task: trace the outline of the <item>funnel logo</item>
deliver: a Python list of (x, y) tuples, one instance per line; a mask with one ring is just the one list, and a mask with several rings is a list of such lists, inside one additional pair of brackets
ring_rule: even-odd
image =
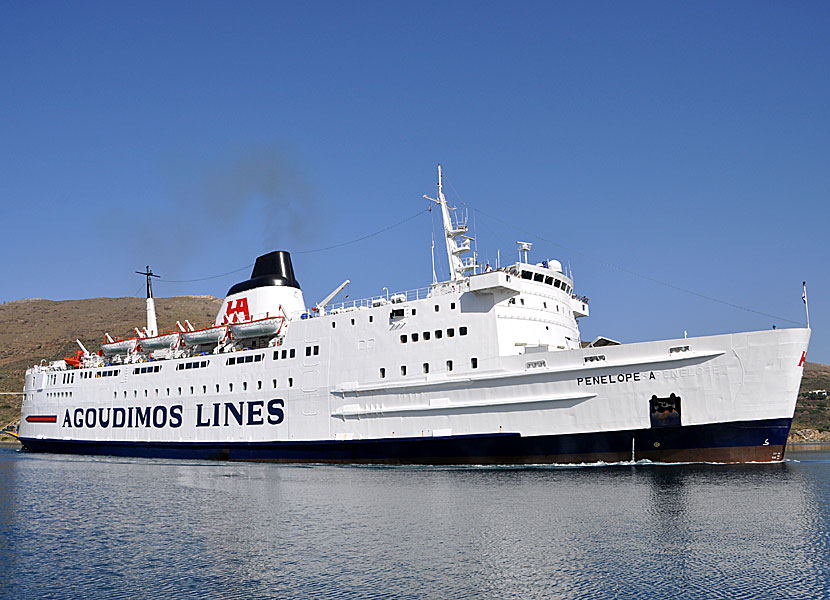
[(224, 319), (224, 324), (231, 323), (237, 323), (250, 320), (250, 315), (248, 305), (247, 298), (241, 298), (234, 301), (230, 301), (227, 306), (226, 313)]

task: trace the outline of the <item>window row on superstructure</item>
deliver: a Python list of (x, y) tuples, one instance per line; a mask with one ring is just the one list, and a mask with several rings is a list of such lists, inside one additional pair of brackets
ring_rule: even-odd
[(198, 360), (196, 361), (189, 361), (177, 364), (176, 370), (187, 370), (199, 368), (205, 368), (210, 365), (210, 360)]
[(81, 379), (86, 379), (106, 377), (118, 376), (120, 372), (120, 369), (111, 369), (107, 370), (87, 370), (81, 371), (80, 375)]
[[(217, 383), (211, 386), (204, 384), (200, 386), (178, 386), (176, 389), (176, 394), (171, 394), (171, 387), (164, 388), (164, 397), (169, 397), (173, 395), (181, 396), (185, 395), (210, 394), (209, 389), (218, 394), (223, 393), (223, 386)], [(250, 386), (248, 381), (243, 381), (241, 385), (235, 387), (233, 382), (228, 382), (224, 393), (231, 393), (240, 391), (244, 392), (263, 389), (263, 384), (262, 380), (256, 380), (256, 387)], [(289, 376), (286, 380), (285, 385), (290, 388), (294, 386), (294, 378)], [(146, 398), (151, 397), (149, 388), (145, 388), (141, 397)], [(152, 397), (161, 397), (160, 388), (154, 388)], [(139, 389), (132, 389), (132, 398), (139, 398)], [(277, 379), (272, 379), (272, 388), (277, 389), (279, 384)], [(128, 398), (128, 390), (121, 390), (122, 398)], [(114, 390), (112, 398), (117, 399), (119, 392)]]
[(255, 355), (240, 356), (236, 357), (229, 357), (226, 361), (226, 365), (237, 365), (256, 362), (261, 362), (264, 357), (264, 353), (260, 353)]
[[(572, 316), (572, 312), (568, 307), (563, 306), (561, 312), (569, 316)], [(516, 299), (517, 298), (513, 297), (507, 300), (508, 305), (516, 305)], [(548, 306), (547, 301), (542, 301), (542, 309), (547, 310)], [(521, 306), (525, 306), (525, 298), (519, 298), (519, 302)], [(557, 312), (560, 312), (560, 306), (558, 303), (554, 303)]]
[[(470, 369), (478, 369), (478, 357), (471, 357), (470, 362)], [(445, 364), (447, 372), (452, 372), (454, 368), (453, 360), (446, 360)], [(425, 361), (422, 365), (422, 373), (426, 374), (430, 373), (430, 363)], [(400, 375), (403, 377), (407, 376), (408, 372), (408, 365), (400, 365)], [(387, 375), (387, 371), (385, 367), (379, 367), (379, 376), (381, 379), (385, 379)]]
[[(421, 339), (428, 341), (431, 339), (433, 332), (427, 331), (422, 332), (414, 332), (410, 334), (401, 334), (400, 339), (401, 343), (406, 343), (410, 340), (413, 342), (417, 342)], [(468, 332), (467, 326), (460, 326), (457, 333), (461, 336), (466, 336)], [(455, 328), (447, 328), (446, 333), (447, 337), (450, 338), (454, 337), (456, 333)], [(434, 335), (435, 339), (442, 339), (444, 332), (443, 330), (435, 330)]]
[(545, 274), (526, 270), (522, 270), (520, 275), (522, 279), (543, 283), (550, 285), (565, 292), (566, 294), (570, 294), (572, 291), (572, 287), (570, 284), (563, 280), (558, 279), (552, 276), (544, 275)]

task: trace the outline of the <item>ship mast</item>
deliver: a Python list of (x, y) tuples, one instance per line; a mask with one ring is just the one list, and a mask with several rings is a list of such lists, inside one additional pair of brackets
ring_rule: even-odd
[(465, 278), (475, 267), (475, 260), (471, 257), (462, 260), (461, 255), (471, 250), (470, 242), (474, 239), (466, 234), (468, 230), (466, 217), (462, 223), (459, 219), (453, 220), (443, 190), (441, 165), (438, 164), (438, 199), (423, 196), (441, 206), (446, 246), (450, 272), (450, 280), (455, 281)]
[(153, 274), (148, 264), (145, 271), (146, 272), (135, 272), (138, 274), (146, 276), (147, 294), (146, 304), (147, 324), (146, 328), (148, 336), (154, 336), (158, 335), (158, 331), (155, 307), (152, 292), (151, 277), (159, 277), (159, 275)]

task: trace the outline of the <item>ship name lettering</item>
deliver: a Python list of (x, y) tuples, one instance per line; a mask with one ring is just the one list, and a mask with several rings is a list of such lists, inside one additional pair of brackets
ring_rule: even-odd
[(634, 381), (638, 382), (641, 381), (641, 373), (637, 372), (632, 373), (621, 373), (609, 375), (603, 375), (587, 377), (577, 377), (577, 385), (583, 385), (587, 386), (594, 385), (607, 385)]
[(183, 418), (183, 405), (177, 404), (172, 406), (160, 405), (143, 407), (85, 408), (66, 409), (62, 423), (62, 427), (87, 428), (125, 428), (146, 427), (163, 428), (168, 426), (172, 428), (178, 428), (182, 426)]
[(203, 404), (196, 404), (196, 427), (212, 427), (236, 425), (263, 425), (266, 421), (266, 417), (263, 413), (263, 409), (267, 410), (267, 424), (278, 425), (284, 421), (284, 401), (280, 399), (270, 399), (266, 405), (264, 400), (217, 403), (212, 403), (208, 408)]

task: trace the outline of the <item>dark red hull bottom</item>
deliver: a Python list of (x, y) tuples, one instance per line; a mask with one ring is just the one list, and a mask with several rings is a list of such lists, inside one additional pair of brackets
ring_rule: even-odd
[(187, 442), (120, 442), (19, 438), (29, 451), (98, 455), (301, 463), (418, 464), (573, 464), (605, 462), (649, 461), (667, 463), (703, 462), (725, 463), (776, 462), (783, 460), (791, 418), (689, 426), (668, 426), (637, 430), (526, 437), (512, 433), (424, 438), (389, 438), (377, 440), (278, 442), (191, 443)]

